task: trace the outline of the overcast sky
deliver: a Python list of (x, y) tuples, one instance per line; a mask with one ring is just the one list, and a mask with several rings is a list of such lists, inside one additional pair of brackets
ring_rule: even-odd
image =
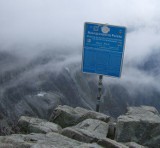
[(39, 48), (34, 48), (34, 46), (44, 48), (47, 46), (52, 47), (54, 51), (56, 49), (61, 50), (82, 50), (83, 34), (84, 22), (109, 23), (107, 24), (126, 26), (128, 30), (126, 39), (125, 56), (125, 61), (133, 61), (137, 62), (142, 61), (149, 54), (155, 50), (160, 49), (160, 1), (158, 0), (78, 0), (80, 1), (72, 0), (0, 0), (0, 50), (16, 48), (23, 50), (21, 47), (26, 48), (29, 52), (34, 50), (34, 52), (40, 50)]
[[(86, 21), (90, 22), (105, 23), (116, 25), (126, 26), (128, 30), (126, 45), (125, 56), (130, 59), (133, 58), (142, 57), (150, 52), (153, 48), (157, 49), (160, 45), (160, 24), (159, 26), (160, 18), (160, 0), (81, 0), (77, 1), (73, 0), (0, 0), (0, 41), (1, 49), (8, 48), (13, 45), (20, 45), (24, 44), (29, 45), (34, 45), (43, 44), (52, 46), (61, 47), (61, 46), (75, 48), (74, 50), (78, 50), (82, 47), (83, 33), (83, 26)], [(129, 32), (131, 28), (132, 32)], [(80, 47), (77, 49), (74, 47)]]

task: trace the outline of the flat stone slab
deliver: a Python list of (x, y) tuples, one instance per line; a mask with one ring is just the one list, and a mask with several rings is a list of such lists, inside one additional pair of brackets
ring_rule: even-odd
[(20, 127), (20, 131), (23, 133), (44, 133), (53, 132), (60, 133), (62, 129), (59, 125), (55, 124), (56, 123), (49, 122), (43, 119), (36, 118), (25, 116), (21, 116), (18, 122), (18, 126)]
[[(0, 145), (2, 145), (11, 146), (6, 148), (10, 148), (45, 148), (104, 148), (96, 144), (88, 144), (77, 141), (64, 136), (57, 133), (55, 133), (51, 132), (53, 133), (42, 134), (34, 133), (25, 135), (23, 134), (16, 134), (8, 136), (0, 136)], [(7, 147), (3, 147), (5, 148)]]
[(74, 139), (78, 141), (89, 143), (95, 142), (102, 146), (106, 148), (126, 148), (128, 147), (124, 145), (113, 140), (106, 138), (108, 130), (108, 124), (102, 121), (101, 121), (94, 119), (87, 119), (83, 121), (75, 126), (71, 127), (65, 128), (62, 130), (62, 134), (70, 138)]
[(94, 119), (87, 119), (72, 127), (68, 127), (63, 129), (61, 134), (73, 139), (84, 142), (95, 142), (99, 140), (97, 139), (105, 138), (107, 136), (108, 128), (108, 124), (102, 121), (101, 121)]
[(105, 148), (128, 148), (130, 147), (126, 146), (125, 145), (115, 141), (108, 138), (104, 138), (104, 139), (99, 140), (97, 143)]

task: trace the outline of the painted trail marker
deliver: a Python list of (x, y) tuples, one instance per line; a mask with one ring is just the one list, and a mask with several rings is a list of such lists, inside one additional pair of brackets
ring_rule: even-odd
[(125, 38), (126, 32), (126, 28), (121, 26), (116, 26), (103, 24), (93, 23), (85, 23), (84, 30), (83, 52), (83, 56), (82, 69), (83, 72), (99, 74), (98, 93), (97, 100), (96, 111), (99, 112), (100, 104), (100, 99), (102, 95), (102, 83), (103, 75), (111, 76), (115, 77), (119, 77), (121, 76), (121, 72), (123, 60), (124, 50)]
[(109, 25), (104, 24), (90, 23), (85, 23), (84, 30), (83, 54), (83, 58), (82, 69), (83, 72), (99, 74), (100, 75), (106, 75), (115, 77), (119, 77), (121, 76), (121, 72), (123, 60), (124, 49), (125, 39), (126, 29), (125, 27)]

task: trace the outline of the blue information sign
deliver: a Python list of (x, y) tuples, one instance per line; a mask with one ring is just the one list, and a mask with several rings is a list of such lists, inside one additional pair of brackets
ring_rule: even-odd
[(104, 24), (90, 23), (85, 23), (84, 30), (84, 34), (83, 53), (83, 57), (82, 70), (83, 72), (100, 74), (101, 75), (106, 75), (110, 76), (119, 77), (121, 76), (121, 69), (123, 60), (124, 46), (125, 40), (126, 28), (125, 27), (109, 25)]

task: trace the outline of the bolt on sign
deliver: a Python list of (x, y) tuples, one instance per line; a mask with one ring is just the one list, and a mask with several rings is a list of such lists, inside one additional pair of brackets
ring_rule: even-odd
[(126, 31), (126, 27), (103, 24), (94, 23), (86, 22), (84, 26), (84, 31), (83, 52), (82, 71), (88, 73), (95, 73), (95, 74), (111, 76), (116, 77), (120, 77), (121, 75), (122, 66), (123, 60), (124, 50)]

